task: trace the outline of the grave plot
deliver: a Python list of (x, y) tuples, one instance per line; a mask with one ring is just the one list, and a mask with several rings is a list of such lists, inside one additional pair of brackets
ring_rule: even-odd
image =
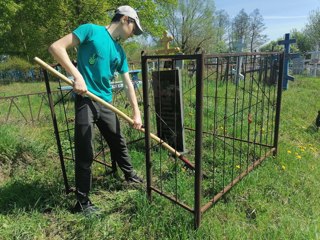
[[(251, 54), (188, 55), (180, 56), (142, 56), (142, 69), (144, 97), (144, 111), (146, 131), (147, 190), (149, 198), (152, 199), (152, 193), (155, 192), (169, 199), (194, 214), (195, 220), (195, 228), (199, 226), (202, 214), (216, 202), (238, 182), (270, 155), (276, 154), (278, 138), (281, 96), (282, 59), (278, 53), (255, 53)], [(149, 137), (150, 133), (157, 133), (163, 142), (155, 142)], [(175, 152), (169, 151), (162, 146), (164, 142), (174, 148)], [(182, 62), (184, 67), (180, 68)]]

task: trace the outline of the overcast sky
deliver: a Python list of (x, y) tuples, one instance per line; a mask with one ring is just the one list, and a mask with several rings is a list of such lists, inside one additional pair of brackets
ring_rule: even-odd
[(289, 33), (291, 29), (295, 28), (300, 31), (305, 26), (308, 21), (308, 17), (311, 11), (315, 10), (320, 8), (320, 0), (215, 0), (216, 10), (225, 10), (229, 15), (232, 18), (238, 14), (241, 9), (244, 9), (247, 14), (250, 14), (255, 8), (259, 9), (260, 13), (263, 17), (266, 28), (267, 28), (264, 33), (268, 35), (269, 40), (276, 40), (281, 37), (283, 37), (285, 33)]

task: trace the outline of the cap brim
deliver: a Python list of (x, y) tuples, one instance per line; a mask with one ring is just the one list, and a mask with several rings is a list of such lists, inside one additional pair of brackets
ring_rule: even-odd
[(138, 19), (137, 21), (135, 18), (136, 27), (134, 33), (134, 35), (141, 35), (143, 32), (143, 30)]

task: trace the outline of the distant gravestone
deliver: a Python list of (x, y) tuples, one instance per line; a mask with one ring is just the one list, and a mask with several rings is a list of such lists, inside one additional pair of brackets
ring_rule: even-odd
[(172, 70), (154, 71), (152, 74), (154, 95), (155, 109), (157, 115), (157, 119), (156, 123), (158, 136), (165, 141), (179, 152), (185, 152), (184, 120), (182, 95), (181, 78), (181, 73), (179, 69)]
[(320, 57), (319, 46), (316, 46), (317, 50), (313, 52), (311, 52), (311, 59), (310, 64), (312, 65), (312, 69), (310, 69), (312, 72), (312, 74), (315, 78), (317, 75), (318, 66), (320, 62)]
[(313, 51), (315, 52), (311, 52), (311, 64), (318, 64), (320, 59), (319, 52), (320, 51)]
[(305, 58), (301, 56), (293, 59), (292, 60), (292, 73), (295, 74), (302, 74), (304, 70), (305, 66)]
[[(239, 55), (237, 58), (236, 67), (235, 69), (231, 69), (232, 74), (235, 76), (234, 82), (237, 86), (239, 84), (239, 80), (243, 80), (245, 75), (241, 74), (242, 60), (243, 57)], [(244, 39), (243, 37), (237, 41), (235, 45), (236, 49), (236, 51), (240, 53), (243, 52), (243, 48), (244, 48), (246, 44), (244, 43)]]

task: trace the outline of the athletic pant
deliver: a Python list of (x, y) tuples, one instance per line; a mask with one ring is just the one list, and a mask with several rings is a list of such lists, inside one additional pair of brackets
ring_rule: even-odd
[(95, 123), (109, 146), (111, 153), (111, 159), (115, 161), (126, 177), (129, 177), (135, 175), (133, 169), (125, 140), (121, 133), (119, 121), (115, 113), (98, 103), (86, 97), (76, 95), (75, 106), (75, 134), (74, 138), (75, 142), (75, 181), (77, 190), (83, 193), (88, 194), (91, 188), (91, 183), (92, 179), (91, 172), (91, 167), (93, 160), (94, 149), (93, 148), (93, 126)]

